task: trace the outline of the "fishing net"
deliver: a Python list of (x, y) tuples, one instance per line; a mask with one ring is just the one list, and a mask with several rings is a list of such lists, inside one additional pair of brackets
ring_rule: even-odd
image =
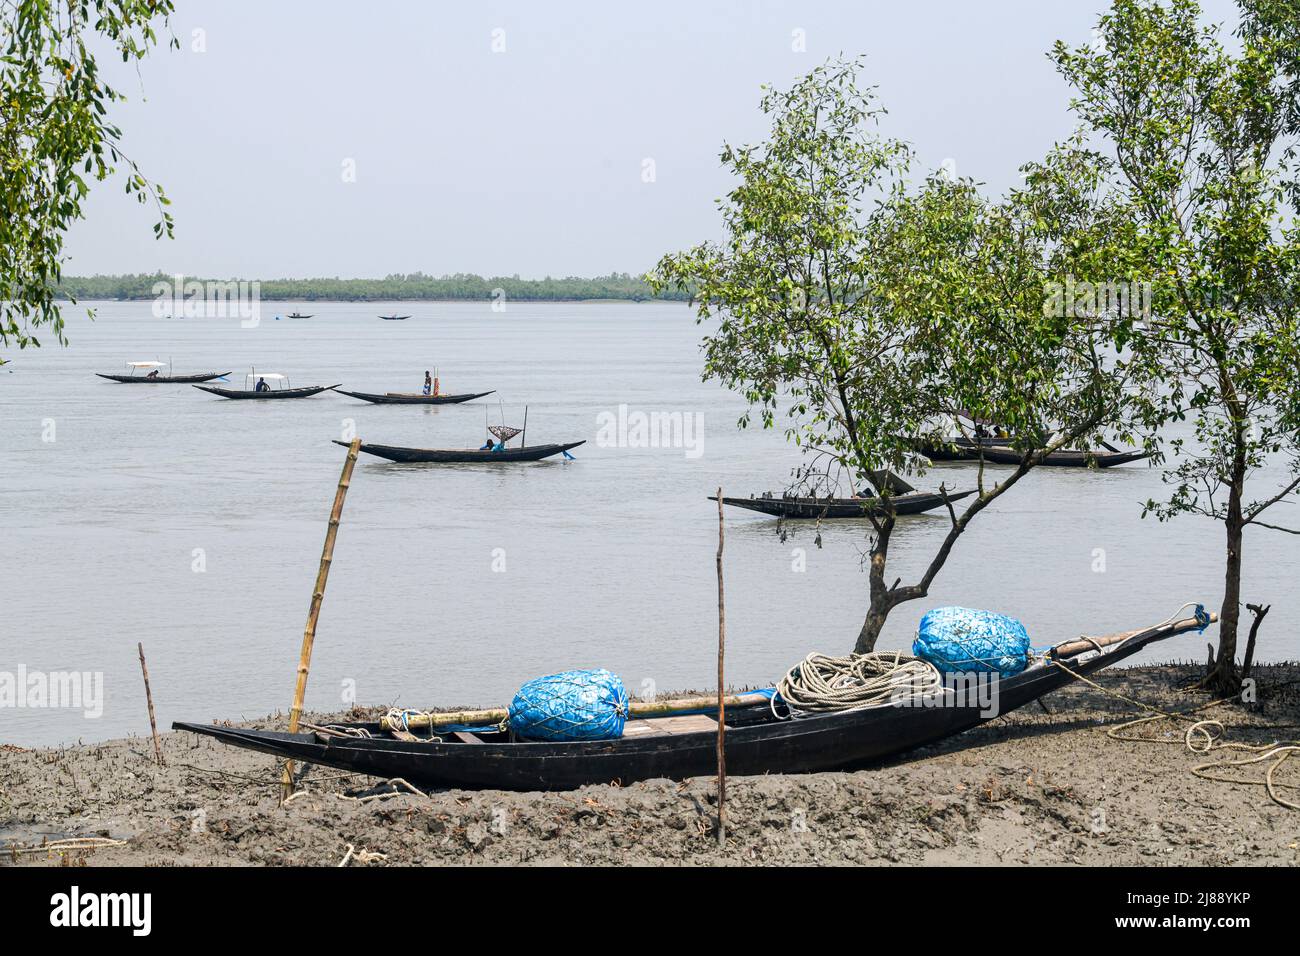
[(1005, 677), (1019, 673), (1027, 666), (1030, 639), (1022, 623), (1016, 619), (984, 610), (955, 607), (940, 607), (927, 612), (921, 620), (913, 647), (913, 653), (931, 663), (942, 672), (996, 672)]
[(502, 425), (490, 425), (487, 430), (502, 442), (507, 441), (512, 438), (521, 433), (521, 429), (510, 426)]
[(512, 732), (522, 739), (550, 741), (579, 741), (621, 738), (629, 710), (629, 698), (620, 677), (604, 669), (569, 671), (537, 678), (524, 684), (515, 696), (509, 709), (509, 725)]

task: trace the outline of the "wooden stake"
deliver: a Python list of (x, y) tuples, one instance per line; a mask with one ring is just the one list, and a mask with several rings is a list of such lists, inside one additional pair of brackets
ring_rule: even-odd
[(159, 766), (165, 766), (165, 760), (163, 756), (156, 724), (154, 705), (152, 700), (149, 677), (143, 649), (142, 642), (138, 642), (138, 649), (146, 695), (148, 711), (151, 727), (156, 760)]
[[(313, 591), (303, 637), (293, 702), (289, 718), (289, 733), (297, 732), (303, 706), (316, 627), (332, 560), (336, 536), (355, 463), (358, 457), (361, 440), (358, 436), (351, 442), (343, 467), (330, 516), (318, 574)], [(293, 793), (293, 760), (286, 760), (282, 783), (282, 801)]]
[(723, 558), (724, 532), (722, 487), (717, 492), (719, 522), (716, 561), (718, 588), (718, 603), (717, 712), (718, 817), (717, 822), (717, 834), (719, 847), (724, 849), (726, 837), (725, 820), (726, 777), (725, 760), (725, 698), (724, 694), (725, 612), (723, 578)]

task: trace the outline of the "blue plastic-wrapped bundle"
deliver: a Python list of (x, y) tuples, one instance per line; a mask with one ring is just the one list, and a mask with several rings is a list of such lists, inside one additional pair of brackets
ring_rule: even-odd
[(524, 739), (550, 741), (580, 741), (614, 739), (621, 737), (629, 709), (629, 697), (620, 678), (606, 669), (575, 670), (537, 678), (524, 684), (514, 698), (509, 709), (509, 727), (516, 735)]
[(996, 672), (1005, 677), (1019, 673), (1027, 666), (1030, 638), (1019, 620), (988, 611), (958, 607), (940, 607), (927, 612), (920, 621), (912, 653), (934, 665), (940, 672)]

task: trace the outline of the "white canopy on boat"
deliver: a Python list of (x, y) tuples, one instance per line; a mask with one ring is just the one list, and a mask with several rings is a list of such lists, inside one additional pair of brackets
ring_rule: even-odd
[(154, 361), (143, 361), (141, 362), (130, 362), (126, 363), (128, 367), (137, 368), (158, 368), (165, 367), (165, 363)]
[(287, 377), (279, 373), (250, 373), (249, 377), (271, 380), (283, 380)]

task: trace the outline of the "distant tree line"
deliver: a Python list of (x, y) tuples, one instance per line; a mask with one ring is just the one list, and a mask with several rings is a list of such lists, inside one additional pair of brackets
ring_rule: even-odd
[[(510, 301), (571, 301), (603, 299), (637, 301), (656, 299), (687, 300), (690, 293), (671, 288), (657, 294), (641, 276), (617, 272), (606, 276), (528, 279), (457, 274), (438, 277), (416, 272), (408, 275), (393, 274), (381, 279), (314, 278), (261, 280), (260, 297), (265, 300), (328, 301), (436, 300), (489, 300), (502, 294)], [(56, 289), (59, 298), (83, 300), (146, 300), (155, 297), (155, 283), (174, 281), (174, 276), (160, 273), (127, 275), (63, 276)], [(211, 277), (186, 276), (185, 280), (209, 281)]]

